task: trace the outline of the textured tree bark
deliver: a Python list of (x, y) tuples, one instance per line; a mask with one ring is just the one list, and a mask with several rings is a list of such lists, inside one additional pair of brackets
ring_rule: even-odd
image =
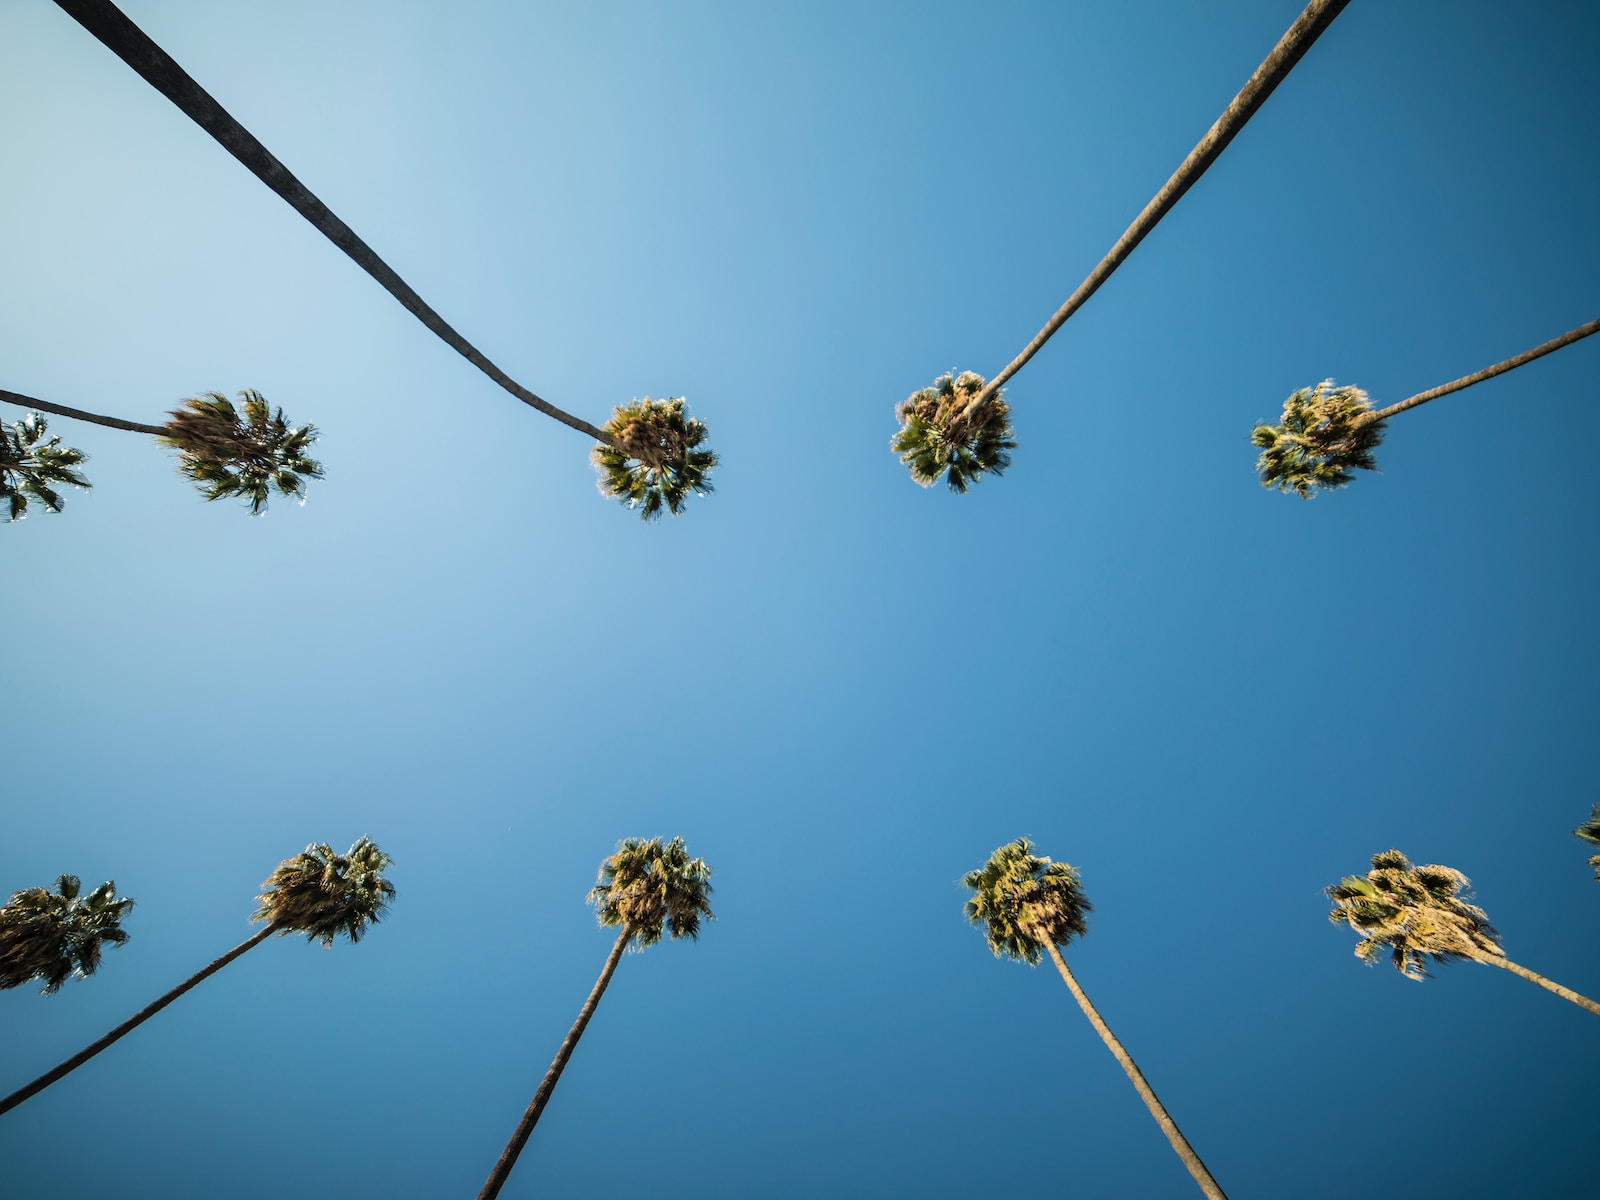
[(1086, 302), (1201, 177), (1347, 4), (1349, 0), (1311, 0), (1224, 112), (1102, 260), (1021, 353), (985, 386), (968, 406), (968, 413), (997, 393), (1002, 385), (1026, 364), (1075, 311)]
[(625, 949), (632, 936), (632, 931), (625, 926), (611, 950), (598, 980), (557, 1053), (538, 1089), (479, 1194), (478, 1200), (495, 1200), (516, 1162), (607, 987)]
[(1502, 956), (1484, 954), (1477, 957), (1475, 961), (1503, 968), (1520, 977), (1534, 983), (1595, 1014), (1600, 1016), (1600, 1004), (1595, 1001), (1561, 985)]
[(164, 427), (145, 424), (97, 414), (0, 389), (0, 401), (117, 429), (147, 434), (153, 436), (165, 436), (168, 432)]
[(1596, 319), (1523, 353), (1474, 373), (1408, 398), (1386, 408), (1365, 415), (1352, 423), (1357, 427), (1388, 419), (1394, 415), (1448, 394), (1464, 389), (1519, 367), (1600, 331), (1600, 319)]
[(611, 438), (599, 428), (553, 406), (508, 376), (440, 317), (409, 285), (168, 55), (109, 0), (56, 0), (57, 4), (181, 110), (356, 263), (435, 334), (512, 395), (537, 410), (608, 445)]
[(1066, 964), (1057, 946), (1047, 938), (1040, 938), (1040, 943), (1049, 953), (1063, 979), (1094, 1028), (1122, 1066), (1152, 1115), (1204, 1195), (1210, 1200), (1227, 1200), (1226, 1196), (1165, 1109), (1137, 1066), (1100, 1016)]
[(264, 940), (278, 929), (269, 923), (248, 939), (221, 956), (74, 1056), (0, 1101), (0, 1114), (7, 1112), (60, 1079), (92, 1058), (204, 980)]

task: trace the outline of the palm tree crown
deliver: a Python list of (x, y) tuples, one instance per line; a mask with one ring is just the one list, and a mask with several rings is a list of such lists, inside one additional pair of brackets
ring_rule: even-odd
[(1317, 490), (1342, 488), (1354, 479), (1353, 470), (1376, 470), (1373, 450), (1383, 441), (1384, 421), (1370, 419), (1371, 407), (1365, 392), (1358, 388), (1335, 386), (1332, 380), (1326, 380), (1312, 388), (1299, 389), (1285, 401), (1281, 425), (1258, 424), (1252, 431), (1251, 442), (1263, 451), (1256, 462), (1262, 486), (1297, 493), (1308, 500)]
[(895, 416), (903, 425), (890, 444), (917, 483), (929, 487), (945, 474), (951, 491), (963, 493), (986, 472), (1001, 476), (1011, 463), (1010, 450), (1016, 449), (1008, 406), (998, 393), (980, 400), (986, 383), (980, 375), (969, 371), (957, 376), (943, 375), (931, 387), (920, 389), (896, 406)]
[(620, 842), (615, 853), (603, 861), (597, 883), (588, 896), (603, 926), (622, 926), (632, 933), (633, 943), (642, 948), (659, 942), (664, 930), (670, 938), (697, 938), (701, 918), (715, 919), (707, 900), (713, 889), (709, 882), (710, 870), (702, 859), (689, 857), (681, 837), (670, 840), (628, 838)]
[(689, 493), (704, 496), (713, 490), (707, 476), (718, 460), (714, 451), (700, 448), (708, 433), (705, 423), (687, 416), (683, 397), (656, 402), (647, 397), (642, 401), (616, 408), (603, 429), (613, 442), (596, 444), (591, 457), (600, 474), (599, 487), (603, 495), (615, 497), (630, 508), (638, 509), (643, 520), (657, 519), (664, 510), (680, 516)]
[(984, 926), (989, 947), (997, 957), (1006, 956), (1035, 965), (1045, 942), (1062, 945), (1087, 933), (1086, 914), (1093, 909), (1082, 889), (1077, 869), (1035, 854), (1026, 836), (996, 849), (983, 868), (967, 873), (962, 882), (975, 893), (965, 904), (965, 914), (973, 924)]
[(116, 897), (114, 882), (108, 881), (81, 898), (81, 880), (74, 875), (62, 874), (56, 880), (56, 893), (37, 887), (17, 892), (0, 911), (0, 989), (14, 988), (36, 978), (42, 982), (44, 995), (58, 991), (68, 978), (91, 976), (100, 965), (102, 946), (125, 944), (129, 936), (119, 925), (134, 905), (133, 899)]
[(50, 512), (60, 512), (64, 502), (52, 485), (65, 484), (88, 490), (92, 485), (76, 468), (86, 461), (87, 455), (74, 448), (63, 446), (58, 435), (45, 440), (47, 423), (41, 415), (30, 412), (20, 421), (0, 426), (0, 501), (7, 505), (6, 521), (17, 521), (25, 517), (30, 498), (37, 500)]
[(262, 904), (252, 917), (277, 929), (281, 935), (300, 932), (330, 948), (337, 934), (343, 933), (352, 943), (359, 941), (369, 925), (378, 923), (396, 893), (393, 885), (380, 874), (394, 861), (364, 835), (343, 855), (336, 854), (328, 844), (311, 844), (304, 852), (282, 862), (262, 885), (266, 890), (258, 898)]
[(1462, 898), (1471, 895), (1470, 882), (1463, 872), (1441, 865), (1413, 865), (1402, 852), (1392, 849), (1372, 856), (1372, 869), (1364, 876), (1348, 876), (1324, 890), (1334, 904), (1328, 918), (1335, 923), (1346, 923), (1362, 937), (1354, 952), (1370, 965), (1387, 946), (1394, 966), (1409, 979), (1420, 980), (1427, 977), (1426, 960), (1444, 964), (1460, 959), (1502, 958), (1499, 935), (1483, 910)]
[[(1592, 843), (1600, 844), (1600, 802), (1592, 805), (1590, 818), (1573, 831), (1574, 835)], [(1597, 881), (1600, 881), (1600, 854), (1588, 858), (1588, 865), (1594, 869)]]
[(322, 478), (322, 466), (306, 453), (318, 435), (313, 425), (291, 427), (280, 406), (275, 413), (259, 393), (248, 388), (240, 393), (243, 415), (220, 393), (211, 392), (183, 401), (181, 407), (170, 412), (161, 441), (180, 452), (180, 472), (193, 481), (209, 501), (237, 495), (248, 501), (253, 516), (266, 510), (270, 489), (304, 503), (306, 479)]

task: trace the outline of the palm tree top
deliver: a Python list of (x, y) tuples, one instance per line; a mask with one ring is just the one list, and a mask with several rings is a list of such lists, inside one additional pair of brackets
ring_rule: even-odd
[(647, 521), (657, 519), (664, 511), (680, 516), (689, 494), (704, 496), (713, 491), (708, 475), (718, 461), (715, 452), (702, 447), (709, 430), (704, 422), (687, 416), (684, 397), (655, 401), (648, 398), (615, 408), (603, 431), (611, 442), (598, 442), (590, 455), (598, 473), (601, 494), (618, 499)]
[(1025, 836), (996, 849), (982, 868), (968, 873), (961, 882), (975, 893), (963, 906), (968, 920), (984, 928), (988, 944), (996, 957), (1007, 956), (1033, 965), (1038, 962), (1045, 941), (1060, 945), (1087, 934), (1086, 914), (1093, 908), (1083, 891), (1078, 871), (1070, 865), (1036, 855), (1032, 844)]
[(364, 835), (343, 855), (336, 854), (328, 844), (310, 844), (302, 853), (283, 861), (263, 884), (260, 906), (251, 919), (270, 923), (281, 935), (304, 933), (309, 940), (320, 940), (325, 947), (331, 946), (337, 934), (343, 934), (353, 943), (359, 941), (369, 926), (379, 922), (395, 895), (395, 887), (381, 874), (394, 860)]
[(1418, 981), (1428, 976), (1427, 961), (1446, 964), (1459, 959), (1501, 958), (1500, 937), (1482, 909), (1465, 901), (1472, 894), (1468, 878), (1460, 871), (1442, 865), (1413, 865), (1401, 851), (1393, 849), (1372, 856), (1372, 869), (1364, 876), (1348, 876), (1323, 891), (1334, 902), (1328, 918), (1335, 923), (1346, 923), (1362, 937), (1354, 952), (1370, 966), (1386, 946), (1391, 952), (1391, 963), (1406, 977)]
[(709, 904), (711, 871), (702, 858), (690, 858), (680, 836), (670, 840), (629, 838), (618, 843), (616, 852), (602, 862), (597, 883), (588, 895), (602, 926), (622, 926), (630, 932), (637, 948), (652, 945), (661, 940), (664, 931), (673, 939), (686, 936), (696, 940), (702, 918), (715, 919)]
[(985, 474), (1002, 475), (1011, 462), (1010, 451), (1016, 448), (1007, 402), (997, 393), (984, 398), (985, 379), (970, 370), (957, 376), (948, 373), (896, 405), (895, 414), (902, 427), (891, 440), (891, 446), (916, 482), (927, 488), (944, 475), (951, 490), (962, 494)]
[(115, 883), (109, 880), (82, 897), (79, 877), (63, 873), (55, 880), (56, 892), (37, 887), (16, 892), (0, 911), (0, 988), (17, 987), (35, 978), (42, 982), (45, 995), (56, 992), (72, 976), (83, 978), (93, 974), (100, 964), (103, 945), (123, 945), (130, 937), (119, 925), (134, 906), (133, 899), (117, 897)]
[(1373, 451), (1381, 444), (1385, 430), (1384, 421), (1371, 419), (1371, 407), (1366, 393), (1358, 388), (1337, 386), (1330, 378), (1312, 388), (1297, 389), (1285, 402), (1280, 425), (1258, 424), (1251, 432), (1251, 442), (1262, 450), (1256, 465), (1263, 487), (1295, 492), (1307, 500), (1318, 491), (1344, 487), (1354, 479), (1354, 470), (1377, 470)]
[(242, 413), (221, 393), (210, 392), (183, 400), (179, 408), (171, 411), (160, 442), (180, 452), (179, 469), (210, 501), (236, 495), (248, 501), (253, 516), (265, 512), (271, 490), (305, 503), (305, 480), (323, 477), (322, 465), (309, 457), (308, 451), (319, 435), (311, 424), (296, 428), (289, 424), (281, 407), (274, 412), (260, 393), (247, 388), (239, 393)]
[[(1592, 805), (1590, 818), (1573, 831), (1574, 835), (1592, 843), (1600, 844), (1600, 803), (1596, 803)], [(1596, 855), (1589, 858), (1588, 865), (1595, 870), (1596, 881), (1600, 881), (1600, 855)]]
[(39, 413), (29, 412), (22, 420), (6, 425), (0, 424), (0, 502), (5, 505), (4, 522), (24, 520), (30, 499), (36, 500), (50, 512), (60, 512), (65, 503), (53, 485), (68, 485), (83, 489), (92, 488), (91, 482), (77, 469), (89, 457), (80, 450), (62, 445), (59, 435), (46, 438), (47, 422)]

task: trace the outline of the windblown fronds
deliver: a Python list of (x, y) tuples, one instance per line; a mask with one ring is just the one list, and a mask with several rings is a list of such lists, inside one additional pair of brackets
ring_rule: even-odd
[[(1592, 805), (1590, 818), (1572, 832), (1576, 836), (1592, 843), (1600, 844), (1600, 802)], [(1596, 879), (1600, 882), (1600, 854), (1588, 858), (1588, 865), (1595, 871)]]
[(30, 498), (39, 501), (49, 512), (61, 512), (64, 501), (51, 485), (65, 484), (88, 490), (92, 485), (76, 468), (88, 459), (84, 452), (62, 445), (58, 435), (45, 440), (47, 423), (39, 413), (28, 413), (22, 420), (0, 427), (0, 502), (6, 506), (4, 521), (17, 521), (25, 518)]
[(999, 393), (973, 408), (971, 403), (983, 390), (986, 381), (974, 372), (964, 372), (958, 377), (946, 374), (897, 405), (894, 413), (903, 426), (890, 443), (915, 481), (926, 488), (946, 474), (949, 489), (962, 494), (986, 472), (1001, 476), (1011, 463), (1010, 451), (1016, 448), (1008, 406)]
[(702, 859), (689, 857), (681, 837), (670, 840), (629, 838), (619, 843), (616, 852), (603, 861), (596, 886), (590, 891), (589, 900), (596, 908), (599, 921), (604, 926), (621, 925), (632, 932), (635, 946), (643, 947), (657, 943), (665, 930), (672, 939), (684, 936), (697, 939), (701, 918), (714, 919), (709, 903), (711, 871)]
[(243, 409), (243, 417), (230, 401), (215, 391), (184, 400), (181, 407), (170, 412), (161, 442), (180, 453), (179, 469), (210, 501), (236, 495), (249, 501), (252, 516), (264, 513), (271, 489), (305, 503), (305, 480), (323, 477), (322, 466), (306, 453), (319, 436), (313, 425), (291, 427), (280, 407), (274, 412), (259, 393), (248, 389), (239, 393)]
[(370, 925), (378, 923), (395, 895), (395, 887), (380, 874), (394, 861), (364, 835), (343, 855), (336, 854), (328, 844), (311, 844), (304, 852), (282, 862), (262, 885), (266, 890), (258, 898), (261, 903), (252, 919), (269, 923), (283, 934), (302, 933), (330, 948), (337, 934), (343, 933), (352, 943), (359, 941)]
[(0, 989), (15, 988), (35, 979), (41, 981), (44, 995), (58, 991), (69, 978), (93, 975), (100, 964), (103, 945), (122, 945), (130, 937), (119, 925), (134, 905), (133, 899), (116, 897), (114, 882), (108, 881), (80, 899), (81, 881), (77, 876), (63, 874), (57, 877), (55, 893), (39, 887), (17, 892), (0, 910)]
[(1083, 891), (1076, 868), (1033, 854), (1033, 846), (1025, 837), (996, 849), (983, 868), (967, 873), (962, 882), (975, 893), (963, 908), (970, 922), (984, 927), (988, 944), (994, 954), (1036, 964), (1046, 941), (1061, 945), (1088, 932), (1085, 917), (1093, 908)]
[(1436, 865), (1412, 865), (1402, 852), (1392, 849), (1373, 856), (1372, 869), (1364, 876), (1348, 876), (1323, 891), (1334, 903), (1328, 918), (1335, 923), (1346, 923), (1362, 937), (1354, 952), (1370, 966), (1386, 946), (1391, 952), (1391, 962), (1405, 977), (1419, 981), (1427, 976), (1426, 960), (1443, 963), (1464, 959), (1502, 958), (1498, 935), (1482, 909), (1464, 901), (1471, 893), (1468, 877), (1453, 868)]
[(1352, 482), (1354, 470), (1376, 470), (1373, 450), (1382, 442), (1385, 422), (1361, 420), (1372, 411), (1365, 392), (1355, 387), (1337, 387), (1328, 379), (1313, 388), (1296, 390), (1285, 402), (1281, 425), (1258, 424), (1251, 433), (1251, 442), (1262, 450), (1256, 465), (1263, 486), (1296, 493), (1308, 500), (1318, 489), (1336, 489)]
[(604, 428), (615, 444), (597, 443), (590, 456), (599, 473), (600, 493), (618, 499), (646, 520), (658, 519), (664, 510), (679, 516), (689, 494), (704, 496), (713, 490), (707, 475), (718, 461), (714, 451), (700, 448), (708, 433), (705, 423), (687, 416), (682, 397), (659, 401), (645, 400), (616, 408)]

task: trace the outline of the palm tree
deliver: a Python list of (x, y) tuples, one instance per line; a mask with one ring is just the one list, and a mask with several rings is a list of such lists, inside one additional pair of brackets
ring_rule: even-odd
[(1344, 487), (1354, 479), (1354, 470), (1376, 470), (1373, 450), (1382, 442), (1389, 417), (1508, 372), (1600, 331), (1599, 318), (1500, 363), (1413, 396), (1381, 410), (1372, 410), (1367, 394), (1355, 387), (1337, 387), (1330, 378), (1314, 388), (1297, 390), (1286, 400), (1280, 425), (1257, 424), (1251, 432), (1251, 442), (1262, 451), (1256, 465), (1262, 486), (1310, 498), (1317, 491)]
[[(367, 273), (431, 331), (509, 393), (531, 407), (595, 439), (603, 447), (617, 447), (611, 433), (554, 406), (511, 378), (442, 318), (404, 280), (141, 29), (108, 0), (56, 0), (59, 6), (173, 103)], [(693, 475), (695, 466), (674, 463), (674, 469)], [(703, 482), (689, 489), (702, 494), (710, 490)], [(612, 493), (603, 482), (602, 492)], [(709, 462), (699, 468), (701, 476)], [(670, 509), (679, 513), (681, 504)]]
[(711, 919), (709, 869), (702, 859), (689, 857), (680, 836), (664, 844), (661, 839), (625, 839), (601, 865), (598, 882), (589, 895), (601, 925), (620, 929), (597, 981), (479, 1195), (479, 1200), (493, 1200), (503, 1187), (607, 987), (624, 951), (632, 944), (637, 950), (659, 942), (664, 932), (673, 939), (685, 936), (696, 940), (702, 918)]
[[(1227, 108), (1099, 263), (1032, 340), (1000, 373), (986, 383), (972, 372), (980, 385), (959, 415), (961, 421), (972, 422), (980, 409), (998, 399), (1001, 389), (1088, 300), (1203, 175), (1343, 9), (1349, 0), (1311, 0)], [(897, 408), (897, 418), (906, 426), (892, 444), (899, 453), (902, 439), (910, 450), (920, 446), (925, 436), (913, 433), (907, 420), (913, 398)], [(918, 475), (919, 458), (913, 455), (906, 463), (918, 483), (932, 482)], [(936, 430), (945, 439), (959, 438), (961, 430), (948, 427)]]
[(1372, 856), (1372, 869), (1364, 876), (1349, 876), (1323, 890), (1334, 903), (1328, 918), (1335, 923), (1346, 923), (1362, 937), (1354, 953), (1371, 966), (1386, 946), (1394, 966), (1407, 978), (1419, 981), (1428, 976), (1426, 962), (1447, 963), (1463, 959), (1504, 968), (1600, 1016), (1600, 1004), (1507, 959), (1500, 948), (1500, 935), (1490, 923), (1484, 910), (1466, 901), (1471, 892), (1468, 877), (1453, 868), (1437, 865), (1413, 865), (1402, 852), (1392, 849)]
[(1086, 915), (1093, 909), (1082, 889), (1077, 869), (1034, 854), (1030, 841), (1025, 837), (996, 849), (983, 868), (967, 873), (962, 882), (975, 893), (965, 904), (965, 913), (972, 923), (983, 927), (992, 953), (1036, 965), (1042, 950), (1047, 953), (1087, 1018), (1128, 1076), (1175, 1151), (1205, 1196), (1213, 1200), (1226, 1200), (1225, 1194), (1182, 1134), (1131, 1057), (1100, 1016), (1066, 964), (1057, 946), (1087, 934)]
[(903, 426), (890, 443), (916, 482), (927, 488), (945, 474), (950, 490), (962, 493), (985, 473), (1002, 475), (1012, 460), (1009, 451), (1016, 447), (1007, 404), (998, 392), (969, 411), (968, 404), (983, 390), (984, 380), (970, 370), (957, 377), (948, 374), (937, 379), (932, 387), (917, 391), (896, 407), (896, 416)]
[(336, 854), (327, 844), (311, 844), (305, 851), (280, 863), (265, 882), (253, 920), (263, 922), (262, 928), (80, 1052), (0, 1101), (2, 1115), (79, 1067), (209, 977), (272, 935), (305, 934), (308, 940), (320, 941), (326, 949), (340, 933), (353, 943), (359, 941), (369, 926), (378, 922), (392, 900), (396, 889), (381, 873), (392, 864), (392, 859), (364, 836), (343, 855)]
[(52, 485), (66, 484), (85, 489), (93, 486), (78, 469), (88, 458), (82, 451), (62, 445), (59, 435), (45, 440), (47, 422), (36, 413), (30, 412), (20, 421), (0, 426), (0, 502), (7, 504), (6, 522), (17, 521), (25, 518), (30, 498), (37, 500), (50, 512), (61, 512), (64, 502)]
[[(149, 435), (179, 454), (179, 471), (193, 482), (208, 501), (236, 495), (248, 501), (253, 516), (265, 512), (270, 489), (305, 503), (305, 480), (322, 478), (323, 467), (306, 453), (319, 436), (314, 426), (292, 427), (279, 407), (275, 412), (258, 392), (248, 389), (239, 393), (243, 414), (219, 392), (183, 399), (164, 425), (151, 425), (93, 413), (0, 389), (1, 401), (114, 428)], [(69, 482), (84, 488), (92, 486), (81, 475), (66, 469), (81, 463), (86, 457), (79, 451), (59, 446), (59, 437), (43, 447), (35, 446), (45, 427), (43, 419), (32, 413), (4, 433), (4, 448), (0, 450), (0, 499), (9, 496), (14, 520), (27, 508), (23, 490), (41, 499), (51, 511), (60, 511), (60, 499), (52, 492), (40, 493), (26, 472), (9, 464), (26, 450), (37, 460), (55, 463), (50, 482)], [(12, 471), (19, 472), (15, 486), (9, 478)]]
[(55, 893), (39, 886), (16, 892), (0, 910), (0, 989), (15, 988), (36, 979), (43, 983), (42, 994), (56, 993), (70, 977), (86, 978), (94, 973), (100, 964), (103, 945), (123, 945), (130, 937), (119, 924), (135, 905), (133, 899), (116, 897), (114, 881), (108, 881), (81, 898), (81, 881), (76, 875), (62, 874), (57, 877)]
[(601, 494), (619, 499), (628, 507), (637, 508), (645, 521), (658, 518), (663, 510), (679, 515), (689, 492), (702, 496), (713, 490), (707, 475), (718, 459), (713, 451), (699, 448), (707, 435), (706, 423), (686, 416), (684, 398), (671, 398), (658, 403), (646, 397), (643, 401), (615, 408), (605, 428), (611, 440), (596, 444), (591, 457), (599, 473)]
[[(1573, 831), (1574, 835), (1592, 843), (1600, 844), (1600, 803), (1595, 803), (1592, 807), (1589, 819)], [(1588, 865), (1595, 870), (1596, 881), (1600, 881), (1600, 854), (1588, 858)]]

